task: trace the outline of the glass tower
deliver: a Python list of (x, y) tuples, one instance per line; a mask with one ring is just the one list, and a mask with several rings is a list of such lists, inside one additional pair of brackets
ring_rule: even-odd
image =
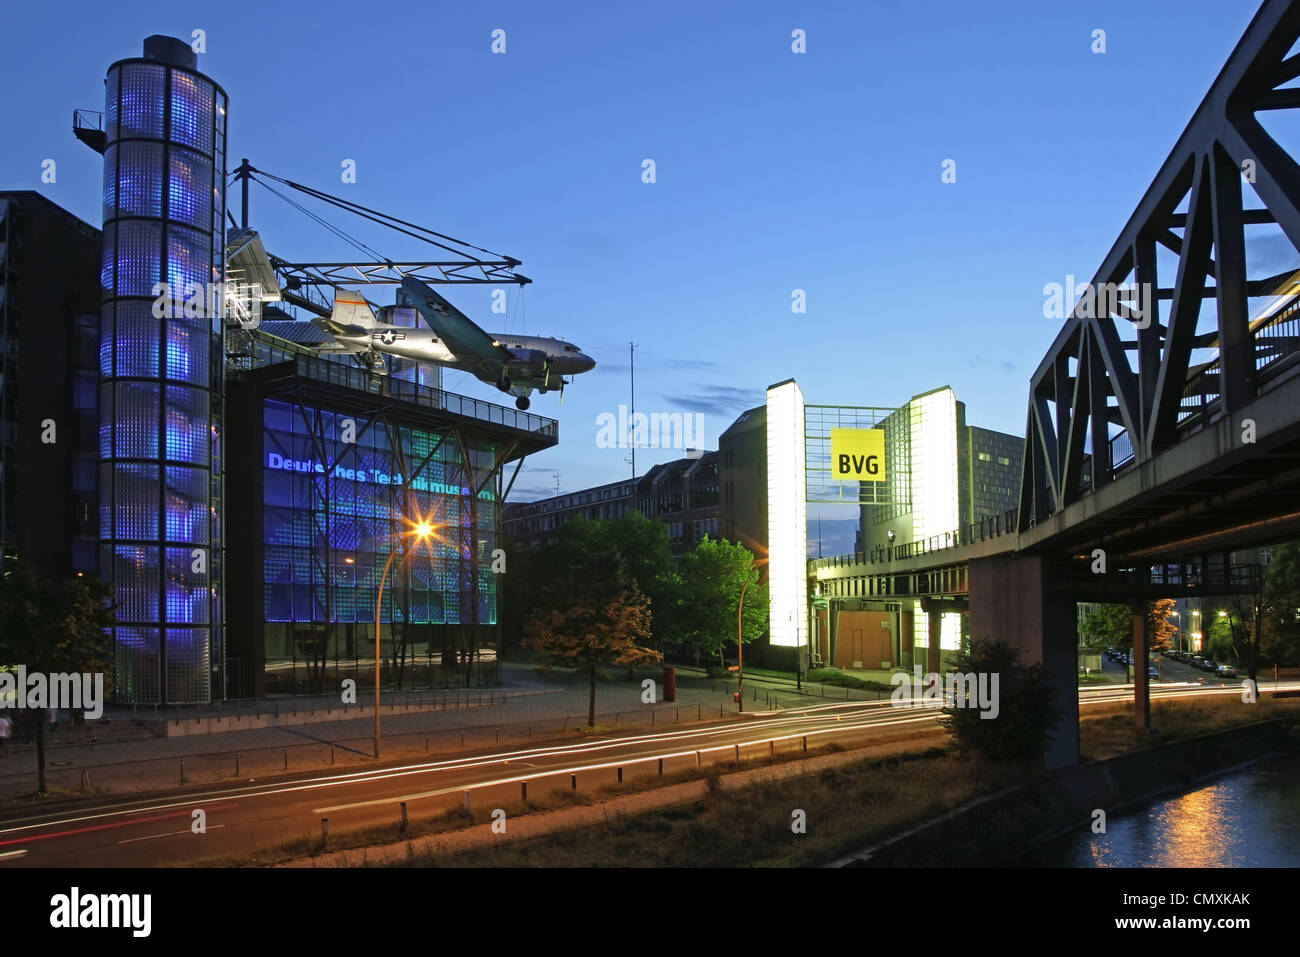
[(101, 575), (114, 583), (118, 624), (114, 629), (118, 702), (198, 703), (222, 696), (221, 461), (222, 343), (226, 94), (197, 70), (197, 56), (184, 41), (156, 35), (145, 40), (143, 57), (117, 61), (108, 70), (106, 84), (99, 435)]

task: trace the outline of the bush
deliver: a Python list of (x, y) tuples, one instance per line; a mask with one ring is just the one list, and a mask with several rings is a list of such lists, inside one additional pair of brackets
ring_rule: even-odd
[(956, 668), (961, 673), (998, 675), (998, 709), (996, 718), (985, 718), (973, 702), (957, 702), (944, 708), (941, 723), (952, 736), (959, 751), (976, 753), (988, 761), (1000, 765), (1035, 766), (1041, 762), (1048, 736), (1064, 714), (1054, 703), (1058, 691), (1050, 685), (1047, 669), (1041, 664), (1024, 665), (1019, 662), (1020, 653), (1004, 641), (973, 640), (970, 649), (956, 654)]

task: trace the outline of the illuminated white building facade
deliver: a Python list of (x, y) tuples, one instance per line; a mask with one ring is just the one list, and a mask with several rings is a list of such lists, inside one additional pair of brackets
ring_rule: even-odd
[[(964, 406), (947, 386), (914, 396), (902, 407), (830, 406), (808, 405), (793, 379), (768, 388), (765, 405), (744, 412), (719, 438), (721, 503), (719, 511), (721, 535), (769, 558), (770, 632), (765, 648), (755, 648), (757, 660), (772, 667), (792, 668), (798, 651), (810, 651), (813, 662), (842, 667), (886, 670), (928, 660), (929, 620), (918, 601), (899, 596), (887, 600), (860, 594), (848, 582), (809, 597), (807, 503), (855, 505), (861, 517), (856, 551), (862, 554), (944, 534), (1014, 506), (1024, 441), (1017, 436), (966, 426)], [(880, 481), (836, 482), (831, 474), (830, 432), (834, 429), (879, 429), (885, 431), (885, 478)], [(945, 659), (962, 644), (963, 614), (943, 613), (939, 645)]]
[(767, 537), (770, 609), (769, 613), (770, 645), (791, 648), (803, 648), (807, 642), (807, 564), (806, 471), (804, 451), (804, 397), (794, 379), (769, 387), (766, 395), (767, 502), (768, 506)]

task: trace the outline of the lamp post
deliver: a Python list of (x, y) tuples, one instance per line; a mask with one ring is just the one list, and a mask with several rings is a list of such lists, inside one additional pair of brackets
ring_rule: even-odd
[[(376, 599), (374, 652), (375, 656), (374, 673), (374, 750), (376, 759), (380, 757), (381, 730), (380, 725), (380, 692), (381, 670), (380, 641), (380, 616), (383, 590), (387, 574), (392, 562), (398, 551), (399, 543), (394, 543), (382, 572)], [(422, 541), (427, 540), (434, 530), (433, 526), (426, 522), (421, 522), (414, 527), (413, 532), (417, 539)]]
[[(747, 570), (738, 605), (737, 618), (738, 659), (738, 711), (743, 714), (743, 632), (742, 617), (744, 596), (751, 579), (751, 573)], [(754, 562), (750, 571), (756, 571), (760, 565), (766, 563), (767, 559), (762, 559)]]

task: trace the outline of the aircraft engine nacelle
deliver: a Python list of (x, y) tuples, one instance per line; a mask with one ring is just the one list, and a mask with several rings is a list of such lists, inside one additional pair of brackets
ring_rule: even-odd
[(541, 374), (545, 367), (548, 355), (542, 350), (526, 348), (509, 348), (512, 368), (530, 371)]

